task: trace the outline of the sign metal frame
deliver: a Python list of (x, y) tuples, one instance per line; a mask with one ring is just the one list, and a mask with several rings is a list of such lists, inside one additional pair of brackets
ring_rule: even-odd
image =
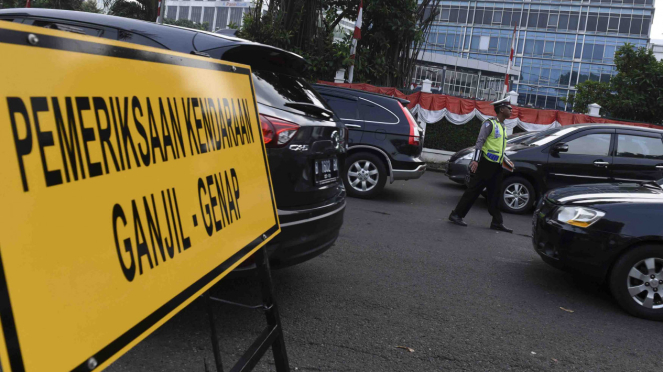
[[(272, 182), (263, 139), (259, 130), (258, 135), (268, 180), (271, 203), (275, 224), (268, 229), (259, 233), (256, 237), (226, 260), (217, 266), (104, 347), (80, 362), (72, 371), (88, 372), (107, 365), (129, 350), (128, 346), (143, 339), (152, 332), (159, 323), (169, 319), (197, 297), (206, 293), (210, 287), (252, 254), (256, 253), (263, 289), (263, 299), (269, 308), (267, 312), (268, 322), (272, 330), (268, 339), (263, 340), (275, 345), (275, 358), (281, 366), (278, 370), (287, 370), (287, 358), (280, 321), (273, 296), (273, 291), (267, 255), (263, 246), (280, 232)], [(248, 75), (255, 111), (250, 114), (255, 118), (259, 118), (250, 68), (240, 65), (148, 47), (78, 35), (28, 26), (8, 23), (0, 26), (0, 44), (10, 44), (23, 46), (27, 48), (43, 48), (101, 56), (227, 72), (227, 73)], [(11, 300), (2, 254), (3, 248), (0, 243), (0, 323), (2, 327), (2, 339), (6, 350), (1, 350), (0, 355), (5, 355), (8, 360), (4, 363), (13, 372), (24, 372), (25, 367)], [(246, 370), (246, 364), (239, 370)], [(281, 356), (277, 357), (277, 348)], [(249, 362), (255, 360), (249, 357)], [(265, 349), (261, 348), (263, 354)]]

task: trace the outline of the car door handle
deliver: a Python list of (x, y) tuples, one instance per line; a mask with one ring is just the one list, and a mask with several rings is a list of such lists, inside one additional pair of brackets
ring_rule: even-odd
[(595, 166), (600, 167), (606, 167), (610, 164), (609, 162), (599, 161), (595, 161), (594, 164)]
[(351, 128), (361, 128), (361, 126), (360, 125), (350, 124), (345, 124), (346, 127)]

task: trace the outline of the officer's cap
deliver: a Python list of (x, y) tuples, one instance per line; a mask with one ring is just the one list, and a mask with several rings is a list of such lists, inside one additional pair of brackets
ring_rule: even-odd
[(496, 110), (500, 108), (505, 106), (510, 107), (510, 98), (508, 97), (491, 103), (495, 108)]

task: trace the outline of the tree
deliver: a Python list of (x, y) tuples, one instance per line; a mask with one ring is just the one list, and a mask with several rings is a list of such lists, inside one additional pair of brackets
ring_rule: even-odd
[[(258, 0), (253, 11), (245, 15), (243, 26), (237, 35), (254, 41), (279, 47), (302, 55), (311, 63), (308, 73), (311, 80), (321, 79), (331, 80), (338, 68), (350, 66), (349, 52), (350, 36), (335, 42), (333, 38), (334, 30), (342, 19), (355, 20), (358, 12), (359, 0), (270, 0), (266, 14), (262, 12), (263, 0)], [(363, 0), (363, 15), (362, 38), (358, 44), (357, 57), (355, 65), (355, 80), (381, 85), (406, 86), (410, 78), (411, 71), (428, 29), (436, 13), (431, 9), (437, 9), (440, 0), (422, 0), (420, 5), (417, 0)]]
[(358, 46), (357, 56), (358, 62), (357, 76), (361, 80), (377, 85), (403, 87), (408, 86), (413, 68), (431, 24), (437, 14), (437, 8), (441, 0), (366, 0), (364, 18), (362, 24), (362, 38)]
[(157, 0), (115, 0), (110, 7), (108, 14), (116, 16), (131, 18), (149, 21), (155, 21), (157, 17), (158, 7)]
[(620, 47), (615, 54), (615, 64), (618, 72), (607, 84), (594, 81), (585, 81), (577, 86), (578, 90), (574, 97), (573, 105), (574, 111), (585, 112), (588, 104), (597, 103), (602, 106), (602, 112), (619, 119), (663, 124), (663, 62), (657, 61), (650, 49), (643, 47), (637, 49), (631, 44), (627, 43)]
[(349, 65), (349, 39), (334, 42), (333, 31), (342, 18), (342, 14), (347, 14), (358, 7), (358, 1), (346, 0), (269, 0), (268, 10), (263, 14), (262, 9), (263, 1), (259, 0), (251, 12), (246, 13), (243, 20), (243, 24), (237, 35), (244, 38), (288, 50), (301, 55), (310, 62), (306, 75), (309, 80), (323, 79), (328, 80), (332, 78), (339, 67)]
[[(100, 9), (97, 8), (96, 1), (92, 0), (33, 0), (31, 6), (35, 8), (42, 8), (59, 9), (81, 11), (99, 13)], [(26, 4), (26, 0), (0, 0), (0, 8), (23, 8)]]
[(93, 13), (100, 13), (103, 11), (97, 7), (97, 2), (94, 0), (85, 0), (81, 5), (80, 9), (78, 10)]

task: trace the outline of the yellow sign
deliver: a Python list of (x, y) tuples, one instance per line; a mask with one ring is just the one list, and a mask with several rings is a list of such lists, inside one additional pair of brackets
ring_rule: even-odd
[(103, 369), (196, 298), (280, 231), (249, 68), (206, 58), (0, 21), (0, 191), (0, 358), (4, 371), (86, 371)]

